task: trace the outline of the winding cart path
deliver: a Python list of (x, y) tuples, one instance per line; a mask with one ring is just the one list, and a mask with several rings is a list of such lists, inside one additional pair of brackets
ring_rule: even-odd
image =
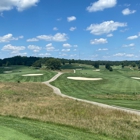
[(104, 104), (91, 101), (86, 100), (73, 97), (66, 95), (61, 93), (60, 89), (50, 84), (50, 82), (55, 81), (59, 76), (63, 74), (62, 72), (58, 72), (58, 74), (57, 74), (48, 81), (44, 82), (43, 83), (52, 88), (55, 94), (59, 95), (63, 97), (69, 98), (75, 100), (87, 103), (99, 106), (105, 108), (107, 108), (119, 110), (134, 114), (139, 115), (140, 115), (140, 111), (138, 110), (126, 108), (117, 106), (109, 105)]

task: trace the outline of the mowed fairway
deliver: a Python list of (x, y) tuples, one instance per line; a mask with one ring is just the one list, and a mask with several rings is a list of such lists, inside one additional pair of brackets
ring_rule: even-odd
[(0, 130), (0, 140), (39, 140), (111, 140), (111, 138), (107, 138), (103, 136), (100, 136), (96, 134), (85, 132), (81, 130), (75, 129), (71, 127), (67, 127), (63, 125), (61, 125), (50, 123), (45, 123), (37, 121), (29, 120), (25, 119), (21, 119), (4, 117), (0, 117), (0, 125), (1, 123)]
[[(16, 81), (25, 82), (41, 82), (46, 81), (53, 77), (56, 73), (56, 72), (45, 70), (36, 69), (31, 67), (21, 66), (11, 66), (9, 67), (0, 67), (0, 82), (18, 82)], [(27, 74), (41, 74), (43, 75), (33, 76), (22, 76)]]
[[(59, 77), (56, 81), (52, 82), (53, 85), (59, 87), (61, 91), (64, 94), (83, 99), (105, 103), (111, 105), (121, 106), (140, 110), (140, 80), (133, 79), (130, 77), (139, 76), (140, 78), (140, 72), (137, 70), (133, 71), (129, 69), (116, 69), (112, 72), (109, 71), (103, 68), (102, 67), (101, 71), (94, 71), (90, 69), (76, 70), (76, 73), (66, 73)], [(68, 79), (67, 77), (82, 77), (97, 78), (101, 78), (104, 80), (94, 81), (81, 81)]]

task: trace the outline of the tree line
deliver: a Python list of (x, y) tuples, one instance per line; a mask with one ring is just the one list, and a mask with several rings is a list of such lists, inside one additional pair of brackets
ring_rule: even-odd
[(0, 66), (4, 66), (17, 65), (23, 65), (28, 66), (39, 67), (46, 66), (46, 68), (54, 70), (56, 69), (60, 70), (62, 65), (69, 64), (69, 65), (73, 63), (85, 64), (94, 66), (95, 68), (99, 68), (100, 65), (105, 65), (106, 69), (110, 70), (110, 71), (114, 70), (112, 68), (113, 65), (122, 65), (122, 69), (125, 66), (130, 66), (134, 67), (138, 66), (139, 70), (140, 68), (140, 62), (139, 60), (131, 61), (126, 61), (128, 60), (122, 61), (105, 61), (99, 60), (101, 61), (85, 60), (81, 60), (69, 59), (59, 58), (47, 57), (41, 58), (43, 57), (39, 57), (29, 56), (31, 57), (23, 56), (15, 56), (8, 58), (0, 59)]

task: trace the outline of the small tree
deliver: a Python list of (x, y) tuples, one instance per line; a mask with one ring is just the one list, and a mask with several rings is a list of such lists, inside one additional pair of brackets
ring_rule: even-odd
[(99, 64), (100, 63), (96, 62), (92, 65), (96, 68), (99, 69)]
[(140, 62), (138, 65), (138, 69), (140, 70)]
[(136, 67), (136, 63), (134, 61), (131, 65), (132, 67)]
[(109, 71), (113, 71), (113, 69), (110, 65), (110, 64), (107, 63), (105, 66), (105, 68), (109, 70)]

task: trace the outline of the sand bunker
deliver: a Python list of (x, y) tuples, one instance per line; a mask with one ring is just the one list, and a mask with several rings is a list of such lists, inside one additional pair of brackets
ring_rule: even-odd
[(25, 75), (21, 75), (24, 76), (40, 76), (44, 74), (27, 74)]
[(90, 80), (94, 81), (98, 80), (102, 80), (102, 78), (92, 78), (80, 77), (67, 77), (68, 79), (77, 80)]
[(95, 69), (97, 70), (92, 70), (95, 71), (100, 71), (100, 69)]
[(140, 79), (140, 77), (132, 77), (130, 78), (136, 79)]

